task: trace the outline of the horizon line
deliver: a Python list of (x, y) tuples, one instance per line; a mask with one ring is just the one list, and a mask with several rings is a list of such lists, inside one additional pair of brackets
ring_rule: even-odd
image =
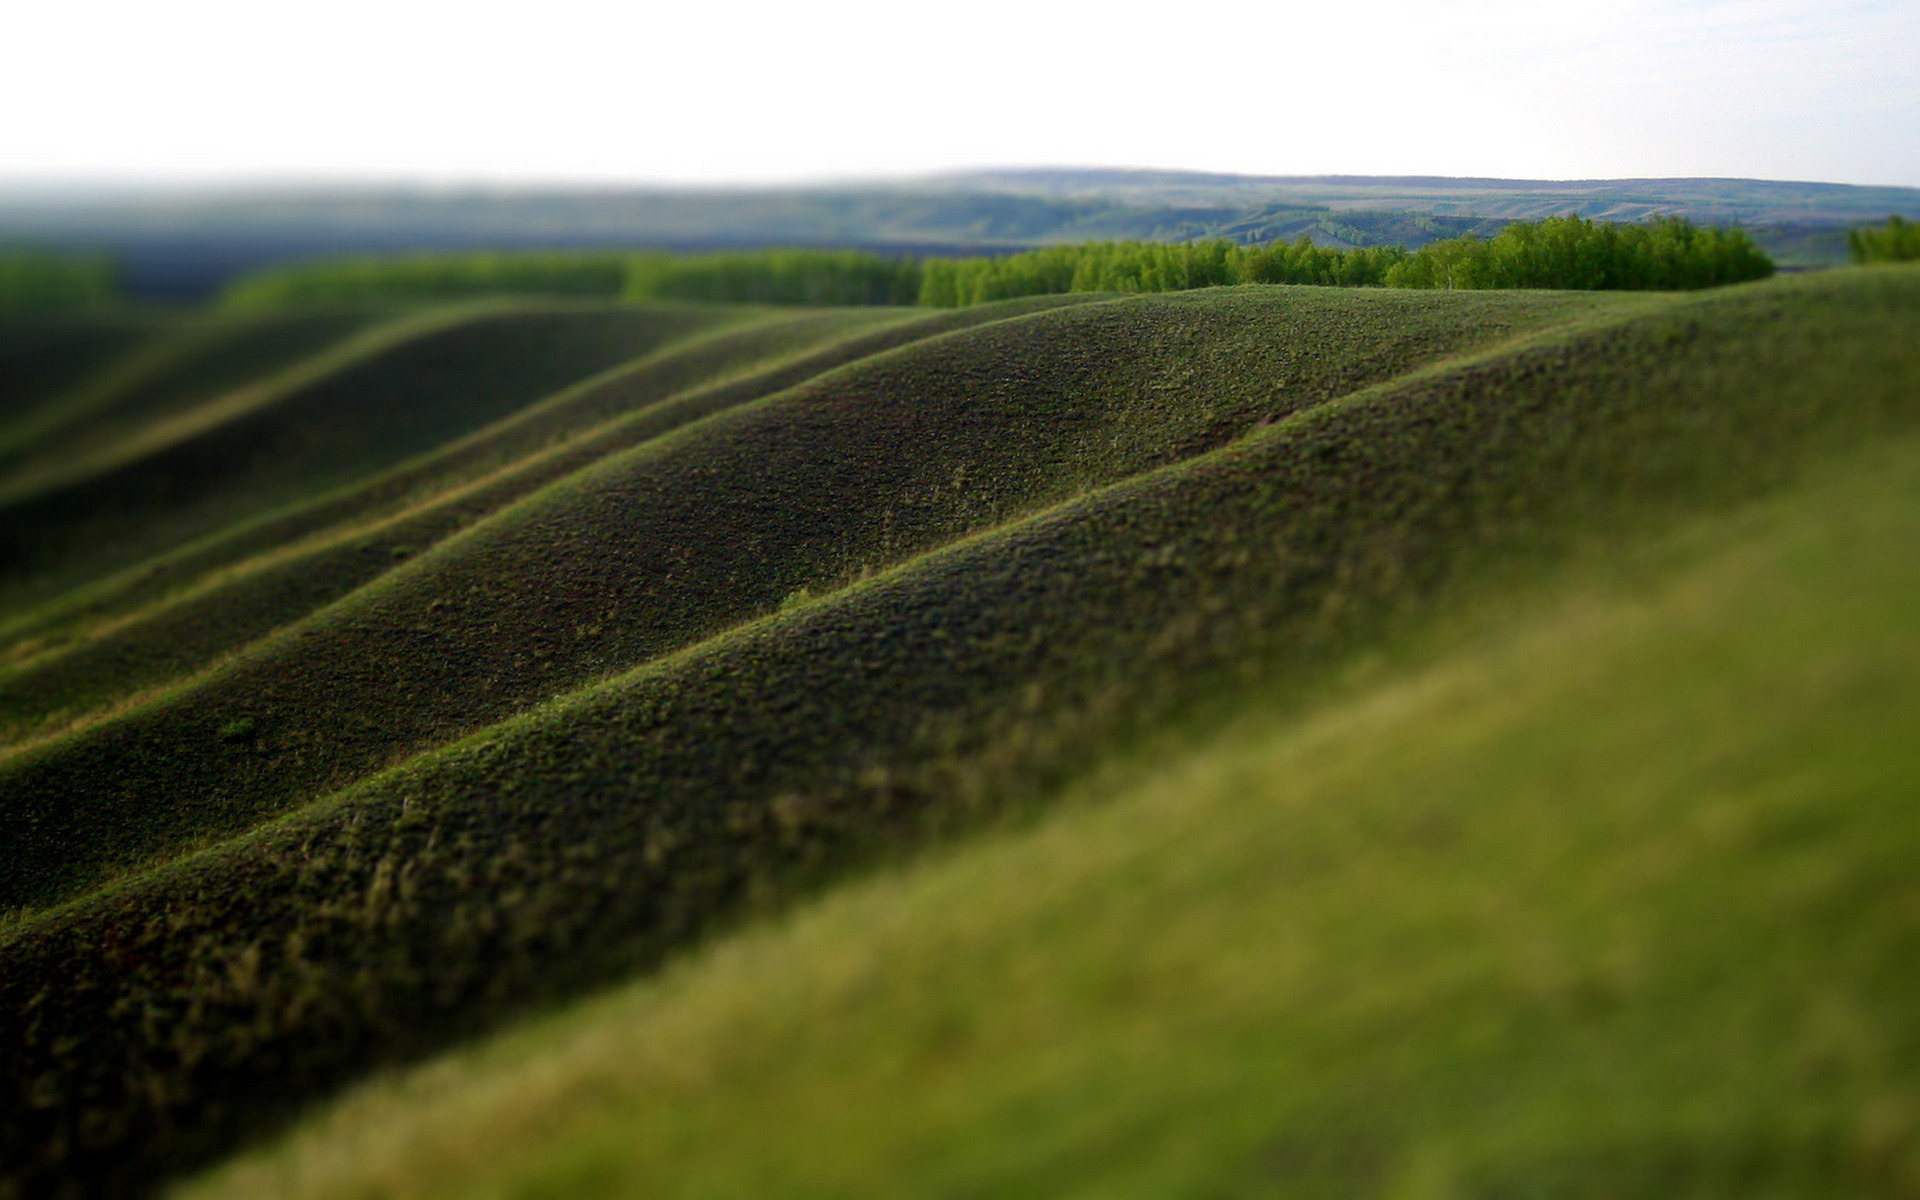
[(1235, 186), (1339, 184), (1343, 185), (1489, 187), (1505, 185), (1574, 186), (1649, 184), (1764, 184), (1858, 190), (1920, 191), (1920, 185), (1721, 175), (1649, 175), (1536, 178), (1517, 176), (1353, 173), (1262, 174), (1170, 167), (1010, 164), (951, 168), (897, 175), (852, 174), (778, 180), (694, 180), (541, 176), (416, 176), (340, 173), (214, 174), (175, 177), (133, 174), (19, 174), (0, 169), (0, 197), (29, 194), (107, 197), (116, 194), (414, 192), (419, 193), (654, 192), (679, 193), (868, 190), (960, 185), (1048, 177), (1085, 177), (1090, 187), (1138, 184)]

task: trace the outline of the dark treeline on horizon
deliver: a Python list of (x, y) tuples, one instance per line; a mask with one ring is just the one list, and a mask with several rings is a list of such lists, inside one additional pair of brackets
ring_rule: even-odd
[(1848, 244), (1853, 261), (1858, 263), (1920, 261), (1920, 223), (1909, 222), (1895, 214), (1881, 227), (1854, 228), (1848, 231)]
[(911, 305), (917, 303), (921, 265), (912, 259), (851, 250), (780, 249), (697, 253), (603, 251), (452, 253), (326, 259), (267, 269), (236, 281), (221, 294), (221, 306), (235, 309), (382, 300), (442, 300), (510, 294), (799, 305)]
[(931, 260), (922, 264), (921, 304), (953, 306), (1023, 295), (1087, 291), (1150, 292), (1245, 283), (1476, 289), (1539, 288), (1582, 290), (1687, 290), (1762, 278), (1774, 272), (1773, 262), (1741, 231), (1697, 227), (1669, 217), (1638, 226), (1596, 223), (1574, 216), (1510, 225), (1489, 240), (1466, 237), (1434, 242), (1413, 252), (1393, 246), (1340, 250), (1317, 247), (1307, 240), (1247, 248), (1220, 241), (1185, 244), (1110, 243), (1045, 249), (998, 259)]
[(1763, 278), (1775, 265), (1743, 231), (1700, 227), (1673, 217), (1635, 225), (1599, 223), (1572, 216), (1509, 225), (1491, 239), (1465, 237), (1436, 241), (1413, 252), (1394, 245), (1343, 249), (1316, 246), (1308, 238), (1249, 247), (1222, 240), (1187, 242), (1108, 241), (1046, 247), (1003, 256), (906, 258), (865, 251), (791, 249), (680, 254), (649, 252), (464, 253), (326, 260), (271, 269), (242, 279), (222, 294), (223, 306), (241, 308), (379, 300), (429, 300), (504, 293), (797, 305), (913, 305), (955, 307), (1026, 296), (1080, 292), (1147, 293), (1252, 283), (1456, 289), (1518, 288), (1684, 290)]
[(45, 312), (97, 307), (114, 302), (118, 297), (118, 285), (112, 260), (106, 254), (0, 248), (0, 312)]
[(909, 258), (886, 256), (871, 252), (798, 249), (771, 250), (684, 255), (659, 254), (632, 256), (622, 294), (628, 297), (794, 305), (912, 305), (922, 302), (923, 264)]

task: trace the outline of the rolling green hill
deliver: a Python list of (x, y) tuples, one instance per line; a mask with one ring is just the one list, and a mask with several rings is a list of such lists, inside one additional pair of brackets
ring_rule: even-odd
[(690, 332), (724, 316), (725, 311), (551, 307), (498, 313), (479, 309), (404, 318), (241, 387), (223, 376), (244, 360), (245, 345), (230, 345), (187, 368), (209, 385), (200, 404), (141, 424), (114, 444), (47, 471), (50, 481), (28, 475), (0, 495), (0, 560), (7, 565), (0, 594), (31, 596), (55, 586), (71, 587), (170, 545), (425, 452), (502, 417), (566, 383), (643, 353), (675, 333)]
[(90, 373), (97, 372), (146, 338), (158, 335), (167, 324), (163, 319), (115, 314), (80, 317), (44, 316), (31, 320), (15, 317), (0, 325), (0, 444), (6, 451), (35, 437), (35, 429), (47, 420), (46, 411), (64, 405), (67, 393), (81, 386)]
[[(803, 918), (400, 1089), (454, 1086), (438, 1124), (384, 1120), (377, 1090), (281, 1163), (324, 1160), (349, 1195), (516, 1172), (524, 1194), (681, 1187), (685, 1194), (878, 1191), (1091, 1191), (1136, 1160), (1144, 1193), (1261, 1190), (1211, 1174), (1263, 1153), (1325, 1195), (1431, 1176), (1427, 1194), (1531, 1194), (1602, 1156), (1608, 1137), (1648, 1149), (1609, 1187), (1654, 1196), (1664, 1169), (1833, 1182), (1838, 1129), (1915, 1085), (1903, 1074), (1842, 1075), (1862, 1099), (1776, 1106), (1720, 1129), (1715, 1076), (1638, 1127), (1583, 1124), (1574, 1078), (1535, 1068), (1541, 1119), (1501, 1142), (1498, 1104), (1443, 1121), (1447, 1094), (1574, 1037), (1594, 1059), (1681, 1044), (1722, 992), (1683, 988), (1674, 1023), (1476, 1034), (1480, 978), (1532, 944), (1496, 947), (1449, 976), (1445, 929), (1553, 841), (1575, 931), (1632, 855), (1644, 805), (1590, 764), (1637, 754), (1651, 790), (1712, 770), (1646, 732), (1720, 712), (1760, 681), (1900, 652), (1913, 581), (1882, 562), (1912, 522), (1902, 447), (1920, 435), (1920, 271), (1866, 268), (1685, 296), (1250, 288), (1123, 298), (1055, 297), (943, 313), (541, 304), (340, 317), (339, 341), (275, 359), (242, 331), (182, 328), (174, 373), (102, 360), (128, 413), (152, 412), (111, 465), (0, 506), (13, 663), (1, 680), (0, 961), (0, 1155), (16, 1188), (122, 1192), (211, 1160), (376, 1066), (414, 1059), (639, 971), (880, 861), (916, 862)], [(830, 994), (845, 955), (881, 952), (832, 913), (896, 911), (899, 938), (954, 939), (938, 897), (976, 886), (977, 917), (954, 954), (910, 954), (866, 1058), (802, 1045), (745, 997)], [(551, 1057), (563, 1117), (536, 1128), (513, 1108), (529, 1036), (550, 1047), (613, 1039), (645, 1075), (669, 1037), (706, 1090), (662, 1126), (631, 1093), (594, 1084), (584, 1051)], [(1892, 729), (1912, 697), (1899, 693), (1857, 728), (1855, 770), (1786, 704), (1729, 743), (1728, 763), (1767, 748), (1807, 779), (1783, 804), (1902, 777)], [(1424, 919), (1405, 871), (1405, 841), (1354, 832), (1397, 820), (1422, 767), (1486, 805), (1485, 856), (1438, 860), (1434, 886), (1461, 901)], [(1192, 995), (1118, 981), (1039, 1086), (1020, 1042), (1087, 997), (1026, 963), (1057, 960), (1120, 981), (1125, 927), (1176, 960), (1194, 930)], [(1365, 1042), (1404, 962), (1410, 1033), (1353, 1082), (1302, 1059), (1280, 1085), (1230, 1064), (1290, 1061), (1261, 1016), (1336, 1001), (1304, 1034), (1330, 1047)], [(844, 1137), (799, 1123), (714, 1167), (712, 1131), (776, 1117), (751, 1056), (799, 1063), (787, 1100), (845, 1114)], [(1730, 986), (1756, 988), (1755, 1054), (1789, 993), (1750, 939), (1706, 942)], [(928, 1028), (951, 1098), (896, 1109), (886, 1081)], [(1650, 957), (1711, 889), (1622, 910)], [(1544, 819), (1533, 779), (1560, 778), (1613, 842)], [(1295, 845), (1330, 868), (1324, 885), (1261, 876), (1257, 848)], [(1142, 875), (1170, 808), (1213, 840)], [(1300, 904), (1299, 960), (1238, 964)], [(1646, 675), (1722, 607), (1726, 648)], [(448, 1156), (462, 1113), (499, 1136), (500, 1158)], [(1832, 571), (1741, 566), (1804, 542), (1837, 561)], [(1838, 833), (1808, 853), (1844, 876), (1873, 841)], [(98, 450), (48, 434), (22, 453), (92, 463)], [(1393, 1094), (1405, 1065), (1407, 1101), (1371, 1125), (1368, 1077)], [(1737, 912), (1761, 861), (1733, 854), (1724, 874)], [(1885, 516), (1822, 542), (1853, 496)], [(1808, 946), (1841, 915), (1787, 906)], [(165, 381), (191, 370), (217, 382), (199, 405)], [(1158, 878), (1166, 909), (1128, 899), (1129, 880)], [(1775, 1159), (1747, 1148), (1806, 1118)], [(1899, 936), (1899, 921), (1861, 926), (1869, 949)], [(631, 1118), (663, 1131), (635, 1143), (610, 1131)], [(1329, 959), (1345, 927), (1360, 939), (1351, 965)], [(395, 1164), (357, 1145), (391, 1130)], [(1525, 648), (1551, 644), (1573, 665), (1556, 671)], [(1870, 1010), (1898, 979), (1859, 979)], [(1063, 839), (1058, 890), (1035, 886)], [(628, 1034), (635, 1004), (663, 1031)], [(1181, 1029), (1219, 1033), (1191, 1056)]]
[(1734, 513), (1689, 524), (1643, 549), (1627, 582), (1615, 561), (1582, 564), (1544, 599), (1459, 618), (1452, 651), (1350, 680), (1308, 715), (1255, 700), (1220, 733), (1120, 762), (1070, 790), (1053, 818), (867, 883), (625, 988), (459, 1055), (360, 1089), (285, 1143), (221, 1172), (186, 1196), (1371, 1196), (1912, 1196), (1920, 1180), (1913, 1124), (1916, 812), (1920, 580), (1920, 441)]
[(0, 504), (35, 494), (112, 464), (117, 448), (148, 433), (149, 429), (177, 423), (207, 400), (269, 375), (356, 332), (368, 322), (365, 314), (309, 314), (251, 320), (203, 322), (155, 339), (139, 353), (126, 356), (74, 394), (64, 394), (36, 414), (37, 420), (12, 423), (0, 448), (0, 466), (5, 482)]

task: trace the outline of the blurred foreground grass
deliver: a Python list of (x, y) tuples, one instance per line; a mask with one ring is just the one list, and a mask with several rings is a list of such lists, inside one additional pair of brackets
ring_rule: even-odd
[(1165, 739), (1085, 781), (1048, 816), (850, 887), (636, 984), (420, 1069), (374, 1081), (275, 1145), (186, 1190), (196, 1196), (1050, 1196), (1741, 1197), (1920, 1195), (1920, 955), (1920, 808), (1920, 692), (1920, 444), (1908, 438), (1852, 456), (1785, 492), (1626, 549), (1588, 555), (1532, 597), (1489, 591), (1354, 676), (1305, 720), (1282, 720), (1257, 700), (1226, 731), (1172, 753)]

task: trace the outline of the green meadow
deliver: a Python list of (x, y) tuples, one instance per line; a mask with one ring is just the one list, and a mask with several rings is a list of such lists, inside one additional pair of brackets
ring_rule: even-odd
[[(0, 330), (0, 1196), (156, 1193), (245, 1196), (982, 1195), (1577, 1197), (1920, 1196), (1919, 889), (1913, 881), (1920, 652), (1920, 269), (1876, 264), (1684, 292), (1255, 284), (1043, 293), (962, 305), (748, 303), (681, 296), (340, 294), (193, 314), (48, 313)], [(1511, 246), (1467, 251), (1466, 272), (1525, 260)]]

